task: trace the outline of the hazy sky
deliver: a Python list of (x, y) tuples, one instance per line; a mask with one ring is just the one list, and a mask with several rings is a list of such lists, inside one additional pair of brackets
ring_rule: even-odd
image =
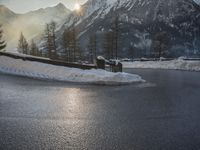
[(88, 0), (0, 0), (0, 4), (4, 4), (5, 5), (12, 10), (17, 13), (24, 13), (29, 11), (34, 10), (41, 8), (50, 7), (48, 6), (53, 6), (61, 2), (62, 3), (68, 8), (73, 9), (74, 9), (74, 7), (75, 3), (79, 3), (82, 4), (86, 2)]

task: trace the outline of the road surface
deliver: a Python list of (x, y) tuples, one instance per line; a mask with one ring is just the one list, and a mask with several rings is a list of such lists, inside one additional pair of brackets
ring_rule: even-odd
[(67, 83), (44, 81), (6, 75), (0, 74), (0, 150), (51, 150), (56, 149), (65, 150), (72, 149), (109, 150), (111, 149), (132, 150), (195, 150), (200, 149), (200, 73), (166, 70), (131, 69), (125, 71), (140, 74), (148, 83), (126, 85), (128, 86), (107, 86), (85, 85)]

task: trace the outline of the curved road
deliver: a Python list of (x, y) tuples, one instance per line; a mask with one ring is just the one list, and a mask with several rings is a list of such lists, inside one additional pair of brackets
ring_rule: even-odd
[(122, 86), (105, 86), (85, 85), (35, 80), (26, 78), (11, 76), (0, 74), (0, 150), (42, 150), (59, 149), (64, 150), (73, 149), (108, 150), (112, 149), (131, 150), (194, 150), (200, 149), (200, 73), (194, 72), (190, 72), (163, 70), (153, 70), (143, 69), (131, 70), (125, 71), (139, 74), (148, 81), (147, 83)]

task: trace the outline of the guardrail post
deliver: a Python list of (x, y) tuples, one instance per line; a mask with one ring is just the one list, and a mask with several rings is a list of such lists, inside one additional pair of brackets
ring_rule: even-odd
[(97, 68), (100, 69), (104, 69), (105, 71), (105, 60), (101, 59), (97, 59), (96, 61), (97, 65)]
[(112, 67), (112, 72), (122, 72), (123, 69), (121, 68), (123, 67), (122, 64), (123, 63), (118, 62), (120, 63), (111, 65)]

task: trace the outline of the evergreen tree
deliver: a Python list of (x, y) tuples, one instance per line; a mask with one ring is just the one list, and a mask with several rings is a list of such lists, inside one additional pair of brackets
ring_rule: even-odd
[(128, 58), (133, 59), (135, 59), (133, 58), (137, 56), (136, 51), (133, 45), (130, 45), (128, 49), (128, 55), (129, 57)]
[(21, 31), (20, 38), (18, 44), (18, 51), (19, 53), (28, 54), (29, 52), (28, 43), (24, 36), (22, 32)]
[(106, 32), (104, 38), (104, 45), (105, 55), (106, 59), (114, 59), (114, 36), (113, 31), (108, 31), (110, 32)]
[(111, 30), (109, 30), (109, 31), (105, 33), (104, 41), (104, 45), (105, 53), (107, 59), (118, 59), (119, 47), (119, 43), (120, 35), (119, 30), (120, 32), (119, 21), (119, 17), (117, 14), (112, 24)]
[(47, 54), (43, 54), (50, 58), (52, 57), (51, 50), (52, 49), (51, 42), (51, 37), (49, 24), (46, 24), (45, 34), (46, 42), (46, 47), (48, 51), (47, 50)]
[(120, 36), (119, 31), (119, 17), (117, 14), (114, 21), (113, 34), (114, 34), (113, 37), (114, 42), (113, 40), (114, 44), (114, 58), (117, 59), (118, 59), (118, 53), (119, 47), (118, 49), (119, 41), (119, 34)]
[(63, 40), (64, 54), (65, 60), (70, 61), (71, 61), (71, 51), (70, 44), (71, 40), (70, 42), (70, 37), (71, 35), (70, 30), (66, 29), (65, 30), (63, 34)]
[(64, 49), (65, 56), (67, 61), (71, 62), (75, 62), (81, 60), (82, 58), (81, 49), (80, 51), (79, 43), (77, 38), (77, 34), (76, 30), (74, 26), (73, 26), (70, 28), (65, 30), (62, 37), (63, 39), (63, 46), (65, 50)]
[(89, 40), (89, 44), (88, 44), (90, 59), (91, 63), (95, 63), (95, 60), (97, 56), (97, 37), (95, 32), (94, 36), (90, 36)]
[(76, 55), (77, 45), (76, 36), (76, 32), (75, 27), (73, 27), (72, 32), (71, 40), (71, 44), (73, 52), (73, 62), (76, 62)]
[(4, 49), (6, 46), (6, 45), (5, 41), (2, 40), (3, 34), (3, 30), (1, 28), (1, 24), (0, 27), (0, 50)]
[(70, 31), (69, 38), (70, 42), (69, 40), (69, 47), (71, 54), (71, 56), (70, 56), (72, 60), (72, 62), (76, 62), (79, 58), (80, 60), (80, 55), (81, 57), (80, 52), (80, 47), (78, 46), (79, 44), (77, 38), (77, 33), (75, 28), (74, 25)]
[(30, 55), (37, 56), (39, 56), (39, 50), (35, 42), (33, 41), (35, 40), (32, 40), (30, 46)]
[(56, 37), (55, 32), (56, 28), (56, 24), (53, 20), (50, 24), (51, 37), (52, 39), (53, 50), (52, 55), (53, 53), (53, 58), (56, 59), (58, 57), (57, 54), (56, 41)]
[(168, 51), (170, 44), (170, 40), (168, 35), (167, 32), (163, 31), (156, 33), (152, 43), (153, 51), (154, 49), (155, 56), (159, 58), (164, 56), (164, 53), (165, 55)]
[(48, 54), (47, 54), (49, 58), (54, 59), (58, 58), (57, 57), (56, 44), (56, 36), (55, 34), (56, 24), (53, 20), (51, 23), (47, 24), (46, 25), (45, 33), (46, 43), (47, 51), (48, 49)]

